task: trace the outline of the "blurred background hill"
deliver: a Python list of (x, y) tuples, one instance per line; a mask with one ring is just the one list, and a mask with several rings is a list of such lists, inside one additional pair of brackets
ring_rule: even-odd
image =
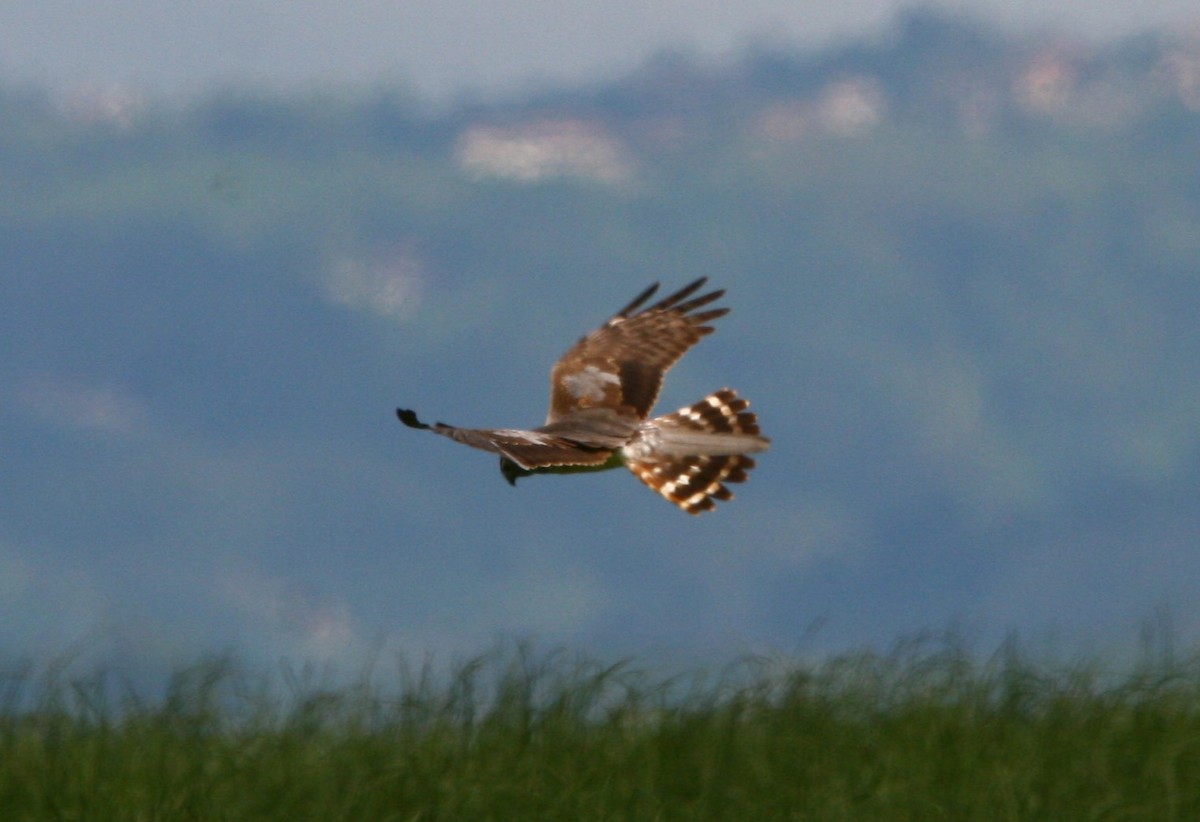
[[(818, 652), (885, 643), (902, 634), (954, 625), (988, 643), (1013, 630), (1072, 648), (1121, 645), (1156, 611), (1169, 612), (1182, 639), (1200, 637), (1200, 332), (1200, 38), (1162, 31), (1098, 43), (1007, 31), (958, 15), (919, 10), (900, 15), (884, 35), (802, 50), (760, 45), (724, 60), (668, 51), (618, 78), (435, 106), (397, 85), (292, 94), (234, 85), (183, 100), (158, 99), (106, 84), (54, 91), (15, 81), (0, 87), (0, 634), (4, 656), (56, 654), (79, 643), (133, 667), (167, 664), (229, 646), (254, 659), (313, 658), (351, 664), (379, 648), (457, 654), (512, 635), (623, 653), (710, 659), (749, 651)], [(503, 483), (493, 459), (399, 427), (395, 405), (459, 425), (533, 426), (543, 419), (549, 367), (568, 345), (654, 280), (674, 288), (700, 275), (727, 291), (732, 313), (669, 377), (661, 406), (669, 410), (729, 384), (751, 399), (775, 445), (734, 501), (708, 517), (684, 517), (623, 472)]]

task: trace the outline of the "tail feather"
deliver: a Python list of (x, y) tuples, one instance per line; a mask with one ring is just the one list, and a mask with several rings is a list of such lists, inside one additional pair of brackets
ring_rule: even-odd
[(765, 451), (771, 442), (761, 435), (755, 414), (746, 410), (750, 404), (730, 389), (723, 389), (690, 406), (648, 422), (624, 452), (626, 465), (642, 482), (688, 513), (693, 514), (715, 509), (715, 500), (728, 501), (734, 496), (724, 483), (743, 483), (756, 462), (747, 454)]

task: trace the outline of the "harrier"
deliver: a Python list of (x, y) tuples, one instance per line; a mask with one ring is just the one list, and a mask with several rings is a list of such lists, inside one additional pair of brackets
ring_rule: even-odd
[(461, 443), (500, 455), (500, 471), (513, 486), (519, 477), (542, 473), (567, 473), (604, 470), (624, 465), (648, 486), (691, 515), (716, 508), (713, 500), (730, 500), (734, 496), (724, 484), (744, 482), (755, 463), (749, 454), (765, 451), (771, 442), (760, 434), (755, 414), (746, 410), (750, 404), (731, 389), (721, 389), (690, 406), (664, 416), (649, 418), (666, 372), (703, 337), (714, 331), (708, 323), (728, 313), (728, 307), (698, 311), (725, 295), (722, 289), (691, 298), (707, 281), (703, 277), (649, 307), (637, 311), (659, 289), (656, 282), (598, 329), (578, 341), (556, 364), (551, 373), (551, 403), (545, 426), (530, 430), (461, 428), (441, 423), (424, 424), (412, 410), (396, 409), (400, 421), (408, 427), (431, 431)]

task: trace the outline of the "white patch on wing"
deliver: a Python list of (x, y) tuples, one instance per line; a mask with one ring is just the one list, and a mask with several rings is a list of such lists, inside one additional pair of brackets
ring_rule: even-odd
[(586, 400), (599, 401), (604, 399), (608, 385), (619, 385), (620, 380), (617, 374), (602, 370), (594, 365), (589, 365), (580, 371), (575, 373), (564, 375), (561, 380), (563, 388), (576, 400)]
[(495, 429), (492, 433), (498, 439), (505, 439), (542, 445), (548, 444), (556, 440), (552, 437), (541, 432), (519, 429)]

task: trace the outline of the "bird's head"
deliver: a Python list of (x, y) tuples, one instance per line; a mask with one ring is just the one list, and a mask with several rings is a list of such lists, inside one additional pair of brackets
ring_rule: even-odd
[(531, 475), (533, 471), (523, 468), (514, 461), (507, 457), (502, 456), (500, 459), (500, 469), (502, 474), (507, 482), (514, 487), (518, 478)]

